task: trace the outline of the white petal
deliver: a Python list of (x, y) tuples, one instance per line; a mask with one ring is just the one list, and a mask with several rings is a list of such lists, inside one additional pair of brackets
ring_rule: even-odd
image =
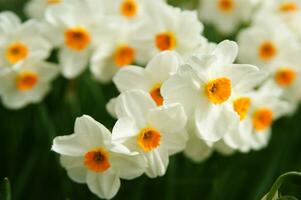
[(133, 156), (129, 155), (115, 154), (113, 155), (112, 156), (112, 164), (114, 165), (114, 169), (119, 172), (120, 177), (128, 180), (133, 179), (143, 174), (145, 170), (146, 166), (146, 161), (142, 155), (135, 155)]
[(155, 103), (151, 98), (149, 94), (141, 90), (131, 90), (121, 94), (118, 98), (116, 104), (116, 113), (119, 119), (120, 118), (126, 116), (130, 117), (136, 121), (138, 126), (145, 126), (146, 122), (146, 119), (148, 111), (149, 110), (156, 107)]
[(197, 103), (200, 99), (200, 95), (198, 86), (195, 83), (193, 77), (189, 74), (193, 72), (191, 71), (186, 72), (188, 73), (182, 74), (177, 74), (173, 76), (164, 83), (161, 88), (161, 93), (163, 97), (164, 101), (164, 104), (180, 103), (184, 108), (185, 111), (188, 116), (192, 114), (197, 104)]
[(166, 105), (150, 110), (147, 117), (148, 121), (150, 125), (156, 128), (160, 131), (167, 133), (167, 134), (176, 132), (176, 131), (184, 129), (186, 125), (187, 121), (187, 117), (181, 104), (168, 104), (170, 105)]
[(114, 118), (117, 118), (117, 115), (115, 110), (117, 98), (118, 97), (110, 99), (108, 103), (106, 105), (106, 109), (109, 114)]
[(112, 168), (109, 168), (109, 169), (101, 173), (94, 173), (89, 171), (87, 174), (87, 184), (90, 190), (100, 198), (109, 199), (113, 198), (117, 193), (120, 187), (120, 181), (119, 177)]
[(202, 140), (198, 138), (192, 133), (191, 133), (185, 149), (184, 154), (193, 161), (196, 162), (200, 162), (208, 158), (212, 153), (212, 149)]
[(218, 44), (214, 51), (213, 50), (213, 55), (217, 56), (218, 60), (217, 63), (214, 63), (217, 65), (232, 64), (235, 60), (238, 54), (238, 47), (237, 43), (233, 41), (226, 40)]
[(74, 78), (84, 71), (88, 64), (89, 58), (89, 52), (88, 50), (80, 51), (79, 52), (73, 51), (67, 48), (64, 48), (60, 50), (58, 57), (59, 57), (62, 73), (65, 77), (70, 79)]
[(115, 142), (123, 142), (130, 138), (135, 136), (138, 134), (139, 130), (134, 119), (127, 117), (123, 117), (118, 120), (114, 126), (112, 132), (112, 140)]
[(148, 64), (145, 69), (147, 71), (151, 74), (153, 82), (158, 83), (162, 83), (168, 79), (171, 75), (174, 75), (182, 63), (183, 62), (180, 57), (176, 52), (170, 51), (165, 51), (155, 56)]
[(87, 171), (83, 163), (83, 157), (77, 157), (65, 156), (61, 156), (60, 159), (61, 165), (65, 168), (66, 168), (68, 176), (74, 181), (78, 183), (85, 183), (86, 181)]
[(195, 122), (197, 133), (200, 138), (208, 141), (215, 142), (219, 140), (224, 136), (227, 131), (228, 128), (234, 123), (238, 123), (238, 117), (233, 113), (226, 112), (223, 108), (222, 105), (210, 105), (206, 106), (200, 106), (196, 109), (195, 116)]
[(143, 68), (135, 66), (127, 66), (118, 71), (118, 72), (113, 78), (113, 80), (116, 86), (120, 92), (122, 92), (133, 89), (140, 89), (148, 92), (151, 88), (153, 84), (151, 83), (150, 76)]
[(161, 149), (156, 149), (146, 154), (145, 155), (146, 158), (148, 162), (148, 166), (146, 169), (146, 173), (150, 178), (154, 178), (158, 176), (162, 176), (165, 174), (169, 161), (168, 151)]

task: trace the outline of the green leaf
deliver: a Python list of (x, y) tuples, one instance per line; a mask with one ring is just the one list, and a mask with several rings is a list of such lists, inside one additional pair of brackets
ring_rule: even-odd
[(270, 190), (270, 191), (267, 196), (266, 200), (273, 200), (274, 197), (281, 186), (284, 182), (290, 182), (298, 184), (301, 184), (301, 173), (299, 172), (288, 172), (278, 177), (277, 179)]
[(11, 197), (11, 192), (10, 183), (8, 178), (4, 178), (3, 183), (0, 194), (0, 200), (9, 200), (13, 199)]

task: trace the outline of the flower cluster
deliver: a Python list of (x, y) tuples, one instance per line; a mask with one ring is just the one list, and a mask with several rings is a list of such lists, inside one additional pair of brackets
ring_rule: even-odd
[[(189, 158), (196, 162), (203, 161), (215, 151), (227, 155), (236, 151), (243, 152), (261, 149), (267, 145), (271, 136), (271, 126), (276, 119), (294, 112), (301, 98), (301, 61), (299, 56), (301, 48), (301, 26), (298, 22), (301, 15), (299, 8), (301, 2), (284, 0), (262, 2), (254, 0), (200, 0), (200, 15), (204, 22), (211, 23), (224, 34), (234, 33), (243, 22), (252, 22), (250, 26), (239, 32), (237, 42), (225, 40), (217, 44), (211, 43), (202, 35), (203, 25), (198, 19), (196, 11), (186, 11), (169, 5), (162, 0), (31, 0), (24, 10), (32, 19), (23, 23), (11, 12), (0, 13), (0, 94), (3, 103), (6, 107), (15, 109), (41, 101), (49, 90), (51, 82), (59, 73), (67, 79), (74, 79), (89, 67), (93, 78), (101, 83), (113, 81), (121, 95), (108, 101), (107, 110), (117, 120), (111, 131), (89, 116), (85, 115), (76, 119), (74, 133), (67, 136), (59, 136), (54, 139), (52, 149), (61, 155), (61, 163), (73, 181), (87, 184), (90, 190), (101, 198), (109, 199), (115, 196), (120, 186), (120, 179), (133, 179), (145, 173), (148, 177), (153, 178), (165, 175), (170, 156), (182, 152)], [(52, 64), (47, 61), (52, 49), (57, 49), (58, 64)]]

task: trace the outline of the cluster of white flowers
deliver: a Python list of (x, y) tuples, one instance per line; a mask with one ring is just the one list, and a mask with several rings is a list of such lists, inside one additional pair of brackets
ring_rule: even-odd
[[(199, 162), (209, 157), (214, 150), (227, 155), (237, 151), (244, 152), (261, 149), (267, 145), (271, 135), (271, 124), (280, 117), (292, 113), (296, 108), (301, 98), (301, 54), (301, 20), (301, 0), (274, 0), (261, 2), (254, 0), (201, 0), (200, 15), (204, 22), (211, 23), (224, 34), (232, 33), (244, 22), (252, 22), (251, 26), (241, 31), (238, 36), (238, 43), (226, 40), (218, 44), (208, 42), (202, 35), (203, 25), (198, 19), (196, 11), (186, 11), (169, 5), (162, 0), (31, 0), (25, 8), (26, 13), (33, 19), (23, 23), (11, 12), (0, 13), (0, 94), (3, 104), (10, 108), (20, 108), (30, 103), (40, 102), (49, 89), (49, 83), (60, 72), (65, 78), (72, 79), (78, 76), (89, 66), (94, 79), (101, 82), (113, 81), (120, 93), (118, 97), (111, 99), (107, 106), (108, 111), (117, 121), (111, 132), (101, 124), (87, 115), (77, 118), (73, 135), (55, 137), (52, 150), (61, 154), (61, 165), (66, 168), (71, 179), (79, 183), (86, 183), (91, 191), (102, 198), (110, 199), (116, 195), (120, 186), (120, 179), (133, 179), (145, 173), (151, 179), (165, 174), (169, 161), (169, 156), (181, 152), (194, 161)], [(45, 62), (53, 48), (58, 49), (58, 66)]]

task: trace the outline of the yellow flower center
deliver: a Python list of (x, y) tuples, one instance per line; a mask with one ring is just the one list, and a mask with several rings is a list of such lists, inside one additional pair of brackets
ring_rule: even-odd
[(260, 47), (259, 48), (259, 57), (263, 60), (267, 61), (272, 59), (277, 53), (277, 49), (275, 45), (271, 42), (269, 41), (265, 41), (267, 42), (262, 43)]
[(206, 84), (205, 87), (205, 92), (210, 101), (215, 104), (220, 104), (226, 101), (227, 101), (231, 94), (231, 80), (227, 79), (229, 78), (219, 78), (211, 81)]
[(39, 79), (38, 75), (34, 72), (29, 71), (26, 71), (19, 73), (16, 78), (16, 88), (20, 91), (26, 91), (31, 89), (37, 84)]
[(139, 147), (146, 152), (148, 152), (156, 148), (160, 145), (161, 133), (156, 130), (152, 128), (143, 128), (138, 135), (137, 144), (138, 142)]
[(67, 46), (71, 49), (78, 51), (80, 51), (86, 48), (90, 43), (90, 36), (89, 32), (85, 29), (83, 28), (77, 27), (75, 28), (71, 28), (66, 30), (65, 33), (65, 42)]
[(156, 45), (157, 48), (162, 51), (167, 50), (171, 50), (175, 48), (176, 44), (176, 39), (175, 35), (171, 32), (164, 32), (156, 35), (155, 41)]
[(284, 86), (289, 86), (295, 81), (296, 77), (296, 72), (293, 70), (289, 68), (283, 68), (285, 69), (281, 69), (277, 71), (274, 78), (275, 78), (275, 81), (279, 84), (277, 85)]
[(17, 42), (19, 43), (14, 43), (9, 46), (8, 47), (6, 50), (6, 59), (12, 64), (18, 63), (17, 62), (25, 59), (26, 58), (27, 58), (29, 52), (28, 48), (25, 44), (21, 43)]
[(235, 111), (239, 116), (241, 121), (244, 120), (250, 108), (251, 100), (249, 97), (242, 97), (240, 98), (239, 98), (233, 101), (233, 107)]
[(256, 131), (261, 131), (271, 126), (273, 119), (273, 112), (268, 108), (261, 108), (254, 112), (252, 120), (253, 124), (254, 127)]
[(97, 172), (103, 172), (109, 168), (110, 168), (109, 156), (108, 152), (105, 149), (99, 148), (95, 149), (94, 149), (86, 153), (84, 157), (84, 163), (87, 168), (92, 171)]
[(234, 8), (235, 4), (233, 0), (219, 0), (218, 3), (218, 9), (223, 12), (231, 12)]
[(296, 3), (292, 2), (286, 2), (282, 4), (281, 4), (279, 8), (280, 11), (283, 12), (287, 13), (290, 12), (294, 12), (298, 10), (298, 5)]
[(123, 16), (128, 17), (132, 17), (136, 16), (138, 10), (138, 6), (135, 0), (123, 0), (123, 1), (120, 7), (120, 11)]
[(47, 4), (56, 4), (61, 3), (62, 0), (47, 0)]
[(122, 67), (126, 65), (132, 64), (134, 60), (135, 56), (135, 50), (132, 48), (128, 46), (124, 45), (125, 46), (120, 46), (115, 52), (114, 58), (115, 62), (115, 63), (118, 67)]
[(149, 91), (151, 92), (149, 92), (153, 100), (156, 102), (157, 106), (161, 106), (163, 103), (163, 98), (161, 94), (161, 84), (159, 83), (157, 84), (155, 84), (151, 90)]

